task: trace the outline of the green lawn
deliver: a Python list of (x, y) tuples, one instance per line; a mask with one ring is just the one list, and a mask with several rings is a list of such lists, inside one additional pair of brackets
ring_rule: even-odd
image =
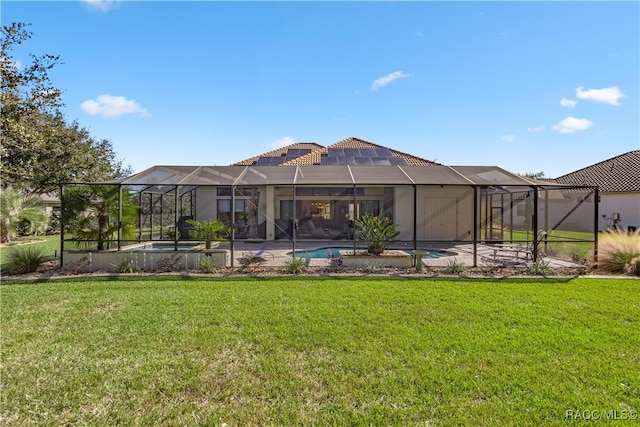
[(0, 408), (4, 425), (340, 425), (512, 425), (516, 426), (565, 425), (568, 411), (608, 411), (609, 416), (630, 417), (640, 408), (640, 281), (623, 279), (461, 280), (370, 278), (259, 278), (206, 280), (175, 278), (110, 279), (87, 278), (69, 281), (4, 282), (1, 288), (2, 362), (2, 400)]

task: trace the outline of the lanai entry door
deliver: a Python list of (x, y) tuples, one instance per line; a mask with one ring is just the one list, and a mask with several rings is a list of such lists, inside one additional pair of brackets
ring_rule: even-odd
[(424, 238), (428, 240), (455, 240), (458, 235), (458, 224), (459, 220), (458, 211), (458, 197), (445, 197), (431, 198), (429, 197), (424, 199), (424, 229), (425, 234)]

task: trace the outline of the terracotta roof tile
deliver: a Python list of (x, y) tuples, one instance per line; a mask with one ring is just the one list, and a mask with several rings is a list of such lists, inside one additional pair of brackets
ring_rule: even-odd
[[(321, 162), (321, 157), (328, 154), (329, 148), (388, 148), (383, 146), (359, 139), (358, 138), (350, 137), (329, 146), (317, 150), (289, 161), (282, 164), (283, 166), (302, 165), (319, 165)], [(424, 159), (395, 150), (389, 149), (394, 157), (403, 158), (408, 165), (429, 166), (435, 166), (441, 164)]]
[(288, 149), (306, 149), (317, 150), (325, 147), (315, 143), (303, 142), (299, 142), (264, 153), (232, 164), (232, 166), (245, 166), (254, 165), (260, 157), (273, 157), (286, 156)]
[(597, 185), (600, 192), (636, 192), (640, 191), (640, 150), (635, 150), (609, 159), (593, 165), (565, 175), (555, 179), (555, 181), (561, 184), (592, 185)]

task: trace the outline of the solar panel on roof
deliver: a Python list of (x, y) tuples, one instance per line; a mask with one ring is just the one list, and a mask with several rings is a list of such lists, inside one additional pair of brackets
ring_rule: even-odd
[(389, 157), (390, 164), (393, 165), (407, 165), (406, 161), (402, 158), (394, 157)]
[(344, 151), (344, 155), (347, 156), (351, 156), (353, 157), (360, 156), (360, 150), (357, 148), (345, 148)]
[(371, 148), (360, 148), (360, 155), (362, 156), (371, 157), (375, 157), (376, 155), (375, 149)]
[(373, 157), (371, 158), (373, 166), (374, 165), (391, 165), (389, 158), (385, 157)]
[(386, 148), (380, 147), (373, 149), (378, 157), (388, 157), (392, 156), (392, 154), (390, 150)]
[(359, 156), (361, 157), (354, 157), (355, 163), (355, 165), (372, 165), (373, 163), (371, 158), (369, 157), (365, 157)]
[(329, 148), (328, 151), (328, 156), (331, 157), (342, 157), (344, 156), (344, 152), (343, 149), (333, 148)]
[(338, 157), (321, 157), (320, 165), (338, 165)]

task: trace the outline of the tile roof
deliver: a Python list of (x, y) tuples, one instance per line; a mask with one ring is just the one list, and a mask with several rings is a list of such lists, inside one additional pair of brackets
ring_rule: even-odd
[(387, 148), (393, 157), (404, 159), (407, 165), (418, 166), (436, 166), (441, 164), (408, 154), (353, 137), (350, 137), (327, 147), (314, 143), (298, 143), (262, 154), (233, 164), (234, 165), (254, 165), (260, 157), (273, 157), (286, 155), (288, 149), (303, 148), (312, 148), (311, 152), (282, 163), (281, 166), (310, 165), (320, 165), (322, 156), (327, 156), (329, 149), (340, 148)]
[(306, 142), (299, 142), (282, 147), (241, 161), (236, 163), (232, 164), (232, 166), (245, 166), (254, 165), (260, 157), (275, 157), (286, 156), (288, 149), (309, 149), (313, 151), (324, 148), (322, 145), (314, 143)]
[(600, 192), (640, 192), (640, 150), (635, 150), (603, 161), (557, 178), (554, 180), (558, 183), (563, 184), (592, 185), (597, 185)]

